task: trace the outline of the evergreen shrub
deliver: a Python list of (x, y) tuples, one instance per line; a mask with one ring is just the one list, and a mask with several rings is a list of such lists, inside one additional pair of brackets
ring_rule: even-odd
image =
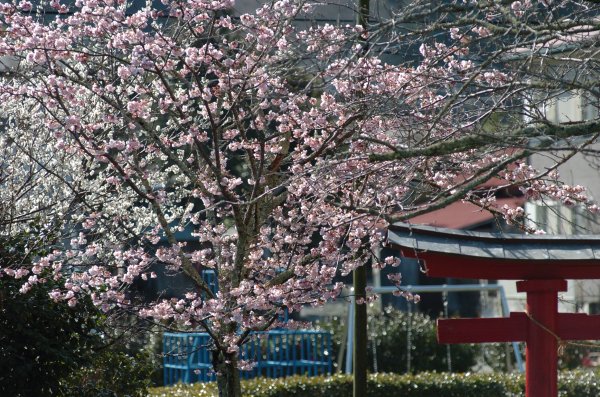
[[(114, 324), (109, 324), (105, 315), (95, 308), (89, 298), (81, 299), (75, 307), (70, 307), (64, 302), (53, 302), (48, 293), (62, 285), (51, 277), (46, 277), (46, 282), (33, 285), (30, 291), (24, 294), (19, 291), (23, 281), (5, 276), (0, 278), (0, 396), (21, 397), (43, 397), (48, 396), (71, 397), (141, 397), (145, 395), (152, 369), (147, 354), (131, 354), (121, 340), (112, 338)], [(46, 254), (55, 237), (32, 225), (30, 230), (13, 236), (0, 236), (0, 267), (28, 265), (37, 257)]]
[[(444, 373), (426, 372), (417, 374), (370, 374), (368, 380), (368, 393), (366, 397), (386, 397), (397, 396), (430, 397), (524, 397), (524, 376), (520, 374), (491, 373), (485, 374), (463, 373)], [(243, 395), (250, 397), (347, 397), (352, 395), (352, 376), (339, 374), (327, 377), (310, 377), (297, 376), (277, 379), (259, 378), (242, 382)], [(600, 395), (599, 371), (564, 371), (559, 375), (559, 397), (596, 397)], [(180, 385), (150, 389), (150, 397), (213, 397), (218, 395), (215, 383), (198, 383), (191, 385)]]
[[(373, 372), (393, 372), (398, 373), (432, 371), (440, 372), (447, 371), (450, 366), (453, 372), (467, 372), (475, 365), (482, 350), (481, 345), (469, 344), (450, 345), (451, 366), (448, 365), (448, 345), (441, 345), (437, 341), (435, 320), (422, 313), (409, 313), (387, 306), (383, 311), (368, 310), (368, 345), (367, 352), (368, 368)], [(346, 335), (344, 328), (347, 322), (345, 318), (334, 318), (327, 322), (319, 322), (318, 327), (332, 332), (333, 351), (332, 356), (335, 362), (345, 341)], [(494, 349), (494, 361), (504, 363), (503, 358), (496, 357), (496, 349)], [(408, 362), (408, 349), (410, 345), (410, 368)], [(493, 368), (501, 371), (506, 368)]]

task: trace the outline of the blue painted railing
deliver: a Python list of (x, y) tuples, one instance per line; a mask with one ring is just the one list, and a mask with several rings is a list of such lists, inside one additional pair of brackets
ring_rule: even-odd
[[(251, 361), (256, 364), (252, 370), (239, 372), (242, 378), (252, 378), (260, 376), (273, 377), (280, 377), (301, 374), (311, 376), (332, 374), (331, 341), (331, 334), (325, 331), (303, 330), (272, 330), (252, 333), (249, 341), (240, 347), (240, 358)], [(180, 382), (186, 383), (205, 382), (215, 380), (211, 362), (210, 339), (207, 333), (164, 333), (163, 338), (164, 364), (164, 385), (170, 385)]]

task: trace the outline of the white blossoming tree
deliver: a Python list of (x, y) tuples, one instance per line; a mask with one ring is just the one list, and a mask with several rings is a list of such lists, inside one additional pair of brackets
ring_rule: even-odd
[[(564, 2), (578, 19), (565, 19), (565, 6), (549, 2), (415, 2), (384, 20), (371, 20), (367, 29), (354, 24), (310, 23), (321, 6), (302, 0), (269, 1), (244, 15), (237, 14), (232, 0), (164, 0), (133, 9), (126, 0), (16, 1), (0, 3), (0, 52), (3, 74), (0, 84), (0, 108), (4, 118), (2, 199), (19, 216), (35, 213), (78, 230), (70, 241), (30, 267), (0, 267), (0, 276), (23, 279), (22, 291), (49, 278), (64, 278), (65, 289), (52, 291), (51, 298), (75, 306), (80, 295), (87, 294), (103, 309), (123, 308), (148, 318), (209, 333), (214, 345), (213, 360), (222, 396), (240, 396), (239, 368), (251, 366), (237, 355), (252, 331), (281, 326), (280, 313), (323, 303), (338, 296), (342, 286), (333, 279), (371, 261), (372, 251), (382, 243), (386, 224), (415, 216), (458, 200), (469, 200), (517, 222), (522, 214), (518, 209), (495, 207), (492, 192), (477, 188), (494, 176), (532, 196), (547, 195), (569, 202), (587, 203), (581, 187), (567, 186), (526, 165), (525, 158), (534, 151), (572, 147), (570, 138), (585, 136), (589, 145), (600, 124), (595, 120), (565, 125), (550, 124), (532, 103), (533, 94), (584, 89), (594, 94), (595, 85), (581, 83), (539, 66), (559, 39), (579, 46), (569, 57), (590, 61), (579, 68), (592, 68), (586, 39), (567, 40), (564, 35), (592, 34), (593, 5)], [(185, 275), (195, 286), (180, 298), (143, 302), (130, 293), (131, 283), (154, 277), (149, 267), (156, 264)], [(201, 276), (202, 269), (215, 269), (220, 290), (214, 294)], [(195, 248), (177, 240), (177, 231), (193, 229)], [(14, 200), (19, 181), (35, 181), (29, 189)], [(389, 257), (376, 265), (398, 265)]]

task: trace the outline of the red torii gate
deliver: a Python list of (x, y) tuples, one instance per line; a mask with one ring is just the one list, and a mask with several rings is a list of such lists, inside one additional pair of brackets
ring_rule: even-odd
[(600, 279), (600, 236), (555, 236), (481, 233), (396, 223), (388, 228), (388, 243), (401, 251), (403, 256), (421, 260), (429, 276), (483, 279), (496, 279), (517, 280), (517, 291), (527, 293), (527, 312), (511, 313), (508, 318), (438, 319), (438, 342), (443, 343), (473, 343), (526, 341), (526, 397), (554, 397), (558, 396), (557, 383), (557, 365), (559, 341), (600, 339), (600, 315), (558, 313), (558, 292), (567, 290), (567, 279)]

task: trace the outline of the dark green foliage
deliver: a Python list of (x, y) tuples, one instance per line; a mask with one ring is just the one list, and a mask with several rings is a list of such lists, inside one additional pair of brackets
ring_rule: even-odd
[[(24, 280), (16, 280), (6, 276), (0, 278), (0, 396), (38, 396), (55, 395), (58, 391), (60, 379), (89, 360), (91, 350), (100, 343), (95, 327), (99, 316), (89, 302), (84, 302), (75, 310), (64, 304), (54, 303), (47, 294), (59, 285), (50, 279), (46, 283), (37, 285), (25, 295), (18, 291)], [(35, 256), (45, 254), (44, 248), (52, 237), (39, 230), (33, 230), (13, 237), (0, 237), (0, 261), (2, 267), (17, 267), (29, 265)], [(47, 237), (46, 241), (39, 237), (43, 235)]]
[(591, 396), (600, 396), (600, 370), (576, 370), (574, 371), (566, 371), (562, 373), (559, 379), (559, 393), (560, 397), (580, 396), (584, 397)]
[(53, 395), (57, 393), (60, 379), (90, 360), (92, 349), (101, 343), (94, 330), (97, 322), (96, 314), (89, 306), (84, 304), (75, 310), (64, 304), (54, 303), (47, 294), (54, 286), (49, 282), (35, 287), (27, 294), (18, 293), (22, 280), (11, 280), (6, 277), (0, 279), (0, 395), (13, 396), (40, 396)]
[(142, 397), (147, 395), (147, 388), (149, 384), (149, 376), (153, 369), (148, 356), (141, 353), (134, 358), (122, 352), (106, 348), (95, 355), (87, 365), (75, 371), (63, 380), (62, 385), (61, 395), (65, 397), (116, 397), (121, 396)]
[[(489, 374), (421, 373), (414, 375), (382, 374), (369, 375), (367, 397), (383, 397), (400, 396), (423, 397), (524, 397), (524, 375), (493, 373)], [(243, 396), (262, 397), (346, 397), (352, 395), (352, 377), (347, 375), (336, 375), (329, 377), (295, 377), (275, 379), (260, 378), (242, 382)], [(559, 397), (597, 397), (600, 393), (599, 372), (585, 371), (562, 372), (559, 377)], [(172, 387), (150, 389), (150, 397), (211, 397), (217, 395), (216, 386), (213, 382), (209, 384), (179, 385)]]
[[(381, 315), (376, 316), (369, 322), (371, 343), (375, 344), (377, 353), (378, 371), (383, 372), (407, 372), (407, 356), (408, 338), (411, 338), (411, 372), (432, 371), (448, 371), (447, 345), (441, 345), (437, 341), (435, 322), (429, 316), (419, 313), (410, 314), (387, 307)], [(451, 371), (462, 372), (468, 371), (475, 363), (475, 358), (479, 349), (473, 345), (450, 345), (451, 361)]]
[[(387, 372), (406, 373), (408, 368), (408, 338), (411, 338), (410, 367), (410, 373), (425, 371), (448, 371), (447, 352), (447, 346), (437, 343), (435, 323), (429, 316), (419, 313), (408, 313), (389, 307), (382, 312), (369, 311), (368, 330), (368, 360), (369, 370), (374, 372), (376, 363), (378, 372)], [(476, 359), (482, 349), (478, 346), (471, 344), (450, 346), (452, 371), (461, 372), (467, 371), (476, 363)], [(320, 323), (319, 327), (331, 331), (333, 335), (333, 358), (337, 358), (345, 337), (343, 326), (345, 322), (340, 319), (333, 319), (332, 323)]]
[[(34, 285), (28, 293), (22, 294), (19, 290), (24, 281), (5, 276), (0, 279), (0, 396), (21, 397), (70, 396), (144, 396), (151, 370), (145, 356), (131, 357), (124, 353), (125, 347), (117, 340), (112, 339), (114, 325), (109, 325), (106, 317), (94, 307), (89, 299), (80, 298), (77, 306), (72, 308), (63, 303), (54, 303), (49, 296), (49, 292), (62, 286), (51, 277), (46, 277), (46, 282)], [(45, 247), (49, 247), (52, 236), (37, 229), (14, 237), (0, 237), (0, 267), (17, 267), (29, 265), (34, 258), (45, 254)]]

